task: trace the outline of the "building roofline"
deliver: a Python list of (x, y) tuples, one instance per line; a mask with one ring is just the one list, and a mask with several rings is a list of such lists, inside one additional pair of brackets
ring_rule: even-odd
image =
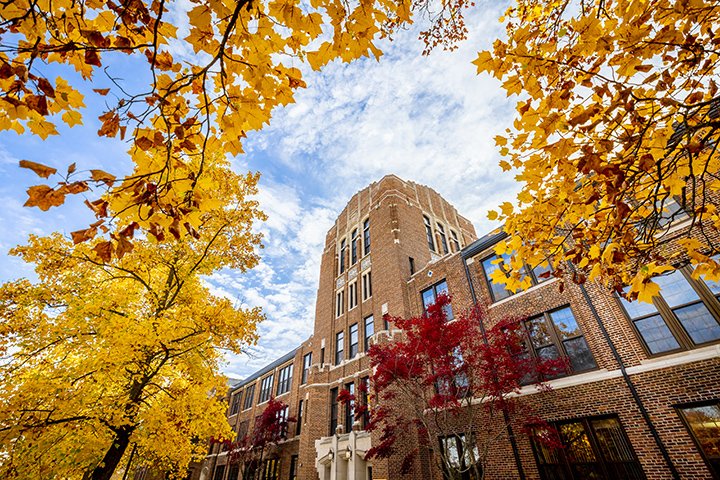
[(272, 370), (294, 358), (300, 348), (299, 346), (291, 351), (255, 372), (232, 387), (232, 391), (237, 390), (253, 382), (267, 373), (271, 372)]
[(477, 255), (500, 241), (508, 237), (508, 235), (505, 231), (496, 229), (464, 247), (461, 251), (462, 260), (466, 260)]

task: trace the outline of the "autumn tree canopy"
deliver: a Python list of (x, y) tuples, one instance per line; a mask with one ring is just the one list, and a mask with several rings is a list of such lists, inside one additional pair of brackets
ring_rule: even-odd
[[(720, 277), (720, 264), (709, 258), (718, 252), (720, 177), (720, 156), (717, 151), (720, 138), (720, 4), (713, 0), (595, 0), (543, 1), (515, 0), (505, 15), (507, 38), (496, 40), (491, 50), (480, 52), (475, 62), (479, 72), (488, 72), (501, 80), (508, 95), (518, 95), (517, 120), (496, 141), (504, 158), (503, 169), (516, 171), (522, 186), (515, 205), (507, 202), (489, 216), (505, 222), (504, 228), (511, 236), (504, 250), (514, 254), (510, 279), (498, 278), (512, 289), (522, 287), (522, 264), (536, 265), (550, 258), (560, 274), (562, 260), (571, 260), (577, 270), (576, 280), (601, 278), (617, 289), (630, 284), (630, 296), (648, 299), (659, 290), (649, 277), (689, 263), (699, 265), (697, 273)], [(678, 236), (677, 225), (682, 222), (690, 226)], [(668, 248), (671, 240), (681, 248)]]
[(197, 229), (181, 229), (161, 243), (152, 236), (136, 238), (131, 244), (121, 237), (113, 244), (99, 237), (76, 245), (58, 234), (31, 238), (27, 246), (18, 247), (11, 252), (34, 266), (39, 281), (19, 280), (0, 286), (0, 435), (0, 477), (8, 479), (55, 478), (106, 480), (133, 455), (133, 466), (148, 462), (181, 475), (190, 460), (205, 455), (208, 437), (229, 437), (231, 432), (225, 416), (226, 379), (219, 371), (224, 351), (238, 353), (255, 339), (255, 325), (262, 317), (258, 309), (240, 309), (229, 300), (213, 294), (200, 278), (224, 266), (244, 270), (257, 264), (258, 237), (250, 231), (254, 220), (263, 217), (249, 196), (256, 192), (257, 176), (216, 178), (215, 189), (205, 192), (207, 204), (218, 205), (199, 216)]
[[(478, 480), (487, 472), (487, 461), (491, 452), (507, 442), (511, 422), (522, 427), (530, 422), (538, 422), (516, 394), (526, 381), (538, 381), (562, 371), (566, 366), (559, 360), (532, 360), (525, 352), (520, 323), (515, 319), (503, 319), (484, 332), (482, 325), (486, 318), (479, 308), (449, 320), (449, 297), (440, 294), (435, 304), (430, 306), (426, 314), (406, 319), (394, 317), (387, 318), (403, 335), (389, 342), (372, 345), (368, 352), (373, 370), (370, 387), (375, 402), (370, 406), (371, 415), (370, 430), (381, 430), (380, 440), (368, 453), (368, 457), (386, 458), (400, 451), (404, 452), (403, 469), (408, 471), (419, 455), (428, 453), (448, 479), (472, 478)], [(341, 392), (340, 401), (352, 401), (347, 392)], [(419, 445), (424, 451), (407, 449), (407, 445)], [(356, 409), (356, 415), (365, 415), (365, 410)], [(548, 388), (545, 384), (539, 383), (539, 388)]]

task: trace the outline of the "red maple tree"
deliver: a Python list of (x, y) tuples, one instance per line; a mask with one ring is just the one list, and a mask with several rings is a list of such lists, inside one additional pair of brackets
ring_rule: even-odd
[(236, 441), (224, 440), (210, 440), (216, 443), (221, 443), (228, 452), (228, 465), (239, 465), (240, 478), (244, 480), (252, 480), (262, 476), (263, 461), (271, 454), (274, 447), (281, 441), (287, 438), (289, 424), (296, 421), (294, 417), (288, 416), (288, 405), (271, 397), (261, 414), (256, 418), (252, 431), (241, 436)]
[[(537, 361), (527, 354), (523, 338), (521, 322), (517, 319), (503, 319), (488, 330), (484, 329), (484, 310), (476, 308), (451, 320), (447, 316), (451, 298), (441, 294), (423, 315), (407, 319), (392, 317), (388, 318), (403, 334), (391, 341), (374, 345), (369, 350), (373, 372), (370, 382), (374, 397), (369, 430), (380, 430), (379, 440), (367, 454), (368, 458), (387, 458), (398, 450), (403, 452), (402, 473), (408, 473), (421, 450), (430, 455), (449, 479), (481, 479), (491, 450), (507, 438), (510, 423), (528, 424), (528, 431), (544, 431), (540, 441), (557, 446), (557, 439), (543, 422), (531, 416), (527, 408), (518, 409), (521, 399), (517, 395), (522, 385), (554, 376), (566, 368), (564, 362), (557, 360)], [(355, 397), (344, 391), (339, 394), (338, 401), (346, 403), (355, 401)], [(366, 405), (356, 405), (355, 410), (356, 419), (366, 414)], [(407, 445), (418, 445), (409, 453)], [(540, 388), (550, 388), (539, 381)]]

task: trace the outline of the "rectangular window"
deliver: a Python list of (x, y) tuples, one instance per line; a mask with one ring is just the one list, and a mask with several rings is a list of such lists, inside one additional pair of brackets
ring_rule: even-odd
[(235, 464), (231, 464), (231, 465), (228, 472), (227, 480), (240, 480), (239, 476), (240, 472), (240, 465), (236, 463)]
[(226, 466), (224, 464), (222, 465), (217, 465), (214, 473), (213, 480), (223, 480), (224, 475)]
[(322, 367), (325, 363), (324, 361), (325, 359), (325, 348), (323, 347), (321, 347), (320, 358), (320, 363)]
[(359, 350), (359, 337), (358, 324), (354, 322), (349, 328), (350, 343), (349, 348), (349, 358), (352, 359), (358, 354)]
[(409, 257), (409, 265), (410, 275), (413, 275), (415, 272), (415, 262), (413, 257)]
[(616, 416), (596, 418), (587, 418), (558, 422), (551, 425), (557, 430), (564, 448), (551, 448), (535, 440), (542, 433), (535, 430), (532, 441), (541, 477), (545, 480), (557, 479), (580, 480), (593, 478), (611, 480), (615, 479), (644, 480), (645, 476), (625, 432)]
[(357, 229), (353, 229), (351, 236), (351, 265), (357, 264), (358, 256), (358, 241), (359, 243), (358, 233)]
[(336, 293), (336, 317), (337, 317), (341, 316), (344, 312), (344, 290), (341, 290)]
[(273, 378), (273, 374), (272, 374), (262, 379), (261, 384), (260, 392), (258, 402), (259, 405), (269, 400), (272, 393)]
[(263, 463), (261, 473), (259, 480), (278, 480), (279, 459), (275, 458), (263, 460)]
[[(447, 287), (447, 281), (443, 280), (436, 284), (422, 291), (421, 294), (424, 312), (429, 306), (435, 303), (438, 295), (442, 294), (449, 295), (448, 285)], [(451, 320), (454, 318), (452, 309), (450, 304), (446, 304), (444, 309), (447, 320)]]
[(278, 376), (278, 381), (276, 393), (277, 396), (281, 395), (288, 392), (291, 388), (293, 372), (293, 363), (284, 367), (279, 371)]
[(369, 224), (370, 224), (369, 219), (366, 219), (363, 224), (363, 254), (366, 255), (370, 253), (371, 242)]
[[(346, 434), (352, 430), (352, 426), (354, 422), (354, 402), (349, 400), (345, 406), (345, 417), (344, 430)], [(351, 395), (355, 395), (355, 384), (352, 382), (345, 384), (345, 388)]]
[[(567, 373), (576, 373), (598, 368), (582, 332), (569, 306), (567, 306), (529, 319), (523, 322), (528, 337), (532, 355), (541, 360), (563, 358), (568, 360), (570, 371)], [(563, 376), (562, 372), (556, 376)]]
[(368, 350), (370, 346), (370, 340), (374, 332), (374, 318), (372, 314), (364, 319), (364, 351)]
[(370, 388), (369, 377), (365, 376), (360, 379), (360, 402), (365, 408), (363, 412), (362, 419), (362, 425), (363, 429), (366, 429), (370, 421), (370, 417), (369, 394)]
[(247, 388), (245, 392), (244, 404), (243, 405), (243, 410), (246, 410), (252, 407), (255, 387), (255, 384), (253, 384)]
[(237, 414), (239, 410), (241, 397), (242, 396), (242, 392), (238, 392), (232, 396), (232, 401), (230, 410), (230, 414), (231, 416)]
[(282, 409), (277, 412), (276, 419), (282, 430), (279, 432), (279, 436), (283, 439), (287, 438), (288, 429), (289, 407), (290, 406), (286, 405)]
[(346, 239), (342, 239), (341, 241), (341, 245), (339, 255), (339, 273), (341, 274), (345, 271), (345, 267), (346, 247), (347, 247), (346, 243)]
[(720, 401), (715, 400), (710, 402), (691, 406), (678, 407), (678, 410), (684, 422), (691, 434), (697, 446), (708, 465), (715, 478), (720, 479)]
[(460, 244), (457, 233), (453, 230), (450, 230), (451, 236), (451, 242), (453, 249), (454, 253), (460, 250), (461, 249)]
[(303, 358), (303, 367), (301, 383), (303, 384), (307, 383), (309, 373), (312, 361), (312, 352), (309, 353), (304, 355)]
[(371, 271), (368, 271), (362, 274), (362, 283), (363, 293), (362, 298), (363, 302), (369, 299), (372, 295), (372, 280)]
[[(500, 270), (507, 276), (509, 269), (510, 255), (506, 254), (501, 255), (492, 254), (481, 261), (486, 280), (493, 302), (497, 302), (514, 294), (511, 291), (506, 289), (504, 285), (495, 283), (492, 277), (493, 272)], [(553, 270), (548, 260), (533, 268), (524, 265), (520, 272), (522, 280), (529, 276), (532, 285), (537, 285), (549, 279)]]
[(461, 433), (439, 438), (441, 448), (445, 456), (448, 460), (448, 465), (443, 467), (452, 469), (452, 472), (445, 472), (444, 477), (448, 479), (478, 480), (481, 469), (480, 465), (475, 464), (480, 461), (480, 455), (478, 447), (472, 435), (468, 439), (464, 434)]
[(358, 302), (357, 293), (357, 281), (354, 281), (349, 284), (348, 289), (348, 310), (351, 310), (356, 307)]
[(335, 365), (339, 365), (344, 359), (344, 332), (343, 331), (336, 333), (336, 339), (335, 360)]
[(300, 398), (298, 405), (298, 411), (296, 425), (296, 429), (295, 434), (300, 436), (302, 427), (303, 422), (304, 406), (304, 400)]
[(338, 424), (338, 399), (337, 401), (338, 394), (338, 388), (337, 387), (330, 389), (330, 414), (329, 431), (329, 435), (334, 435)]
[(625, 311), (651, 354), (660, 354), (691, 348), (720, 340), (720, 323), (714, 311), (720, 312), (716, 299), (704, 287), (708, 288), (712, 292), (712, 284), (692, 279), (692, 274), (688, 269), (675, 270), (669, 275), (652, 278), (660, 287), (660, 293), (653, 299), (653, 304), (636, 301), (630, 302), (622, 297), (618, 297)]
[(433, 252), (435, 251), (435, 245), (434, 241), (432, 228), (430, 220), (427, 216), (423, 216), (424, 223), (426, 232), (426, 236), (429, 249)]
[(441, 247), (444, 254), (448, 254), (449, 253), (446, 235), (445, 232), (443, 225), (439, 223), (436, 223), (437, 229), (439, 234)]
[(292, 455), (290, 460), (289, 475), (289, 480), (297, 480), (298, 460), (298, 455)]

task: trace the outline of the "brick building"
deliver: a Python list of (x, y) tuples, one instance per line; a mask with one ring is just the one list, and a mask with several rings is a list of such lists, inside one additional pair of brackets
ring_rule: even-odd
[[(487, 466), (486, 478), (501, 479), (667, 478), (720, 479), (720, 301), (720, 284), (691, 278), (691, 271), (679, 271), (661, 279), (661, 294), (652, 305), (625, 302), (594, 284), (579, 286), (568, 281), (560, 294), (557, 279), (544, 279), (542, 267), (526, 268), (534, 286), (514, 295), (488, 280), (498, 261), (492, 247), (504, 237), (497, 232), (477, 238), (473, 225), (433, 189), (389, 175), (354, 195), (327, 234), (322, 260), (313, 334), (302, 345), (233, 387), (229, 395), (228, 419), (240, 437), (249, 430), (271, 395), (289, 405), (288, 414), (297, 418), (284, 441), (266, 456), (260, 479), (347, 480), (410, 478), (442, 478), (441, 472), (418, 465), (415, 472), (404, 477), (400, 473), (400, 458), (366, 461), (364, 455), (376, 434), (363, 431), (363, 421), (352, 427), (352, 414), (335, 400), (340, 389), (356, 391), (371, 375), (365, 351), (372, 342), (392, 336), (392, 326), (384, 323), (383, 314), (406, 317), (420, 314), (439, 292), (448, 291), (453, 298), (453, 309), (469, 308), (476, 302), (486, 306), (490, 323), (508, 314), (524, 317), (530, 355), (565, 357), (570, 365), (565, 376), (551, 380), (552, 391), (542, 393), (530, 384), (521, 393), (539, 415), (556, 426), (567, 448), (549, 452), (521, 434), (500, 447)], [(236, 480), (239, 467), (227, 464), (227, 455), (217, 444), (191, 477), (206, 480)], [(677, 221), (668, 227), (681, 234), (688, 227)]]

